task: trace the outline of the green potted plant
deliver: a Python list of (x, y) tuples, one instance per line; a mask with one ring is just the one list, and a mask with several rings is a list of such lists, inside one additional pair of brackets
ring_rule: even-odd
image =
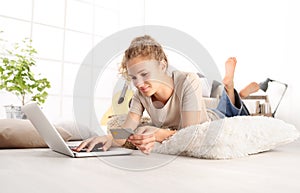
[[(22, 106), (29, 101), (35, 101), (39, 104), (44, 103), (48, 95), (46, 91), (47, 88), (50, 88), (50, 82), (45, 78), (38, 78), (32, 71), (32, 67), (36, 65), (35, 55), (37, 52), (31, 45), (32, 40), (26, 37), (21, 43), (15, 43), (11, 49), (5, 48), (1, 48), (0, 59), (0, 90), (3, 89), (16, 95), (21, 101)], [(5, 106), (7, 115), (10, 118), (22, 118), (21, 106), (7, 105), (9, 106)], [(15, 115), (11, 113), (16, 113)]]

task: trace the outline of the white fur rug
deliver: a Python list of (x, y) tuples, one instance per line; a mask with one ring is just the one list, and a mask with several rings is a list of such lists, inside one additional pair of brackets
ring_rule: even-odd
[(162, 143), (156, 143), (153, 152), (165, 154), (180, 155), (202, 158), (213, 159), (227, 159), (248, 156), (248, 155), (270, 150), (284, 144), (289, 143), (295, 140), (299, 137), (299, 131), (292, 125), (284, 122), (284, 121), (272, 118), (260, 116), (236, 116), (238, 117), (233, 117), (205, 123), (200, 125), (195, 125), (182, 129), (170, 138)]

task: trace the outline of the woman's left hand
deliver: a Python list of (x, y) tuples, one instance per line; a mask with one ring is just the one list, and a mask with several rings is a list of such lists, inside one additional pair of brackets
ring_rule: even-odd
[(153, 148), (156, 141), (155, 133), (160, 129), (152, 126), (143, 126), (137, 128), (135, 134), (131, 135), (128, 139), (128, 141), (135, 145), (136, 147), (144, 153), (147, 154), (149, 154)]

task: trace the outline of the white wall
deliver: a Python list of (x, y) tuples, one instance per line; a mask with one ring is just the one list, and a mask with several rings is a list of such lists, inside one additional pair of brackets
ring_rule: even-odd
[(236, 70), (235, 81), (236, 88), (239, 89), (246, 85), (252, 81), (260, 82), (269, 77), (286, 83), (290, 86), (275, 116), (294, 124), (300, 129), (300, 120), (296, 118), (300, 111), (300, 104), (297, 102), (300, 97), (300, 91), (297, 85), (300, 80), (298, 73), (295, 69), (300, 62), (299, 55), (300, 47), (299, 4), (296, 0), (292, 1), (280, 0), (254, 0), (250, 1), (230, 0), (213, 0), (209, 1), (203, 0), (187, 0), (183, 1), (165, 0), (146, 0), (145, 20), (147, 25), (164, 25), (176, 28), (189, 34), (195, 38), (207, 49), (214, 59), (218, 66), (222, 75), (224, 74), (224, 63), (229, 56), (236, 56), (238, 61)]
[[(117, 31), (126, 28), (144, 24), (144, 5), (143, 1), (137, 0), (129, 0), (125, 2), (121, 0), (0, 0), (0, 31), (5, 31), (0, 37), (12, 43), (19, 41), (26, 37), (32, 38), (34, 47), (38, 52), (37, 67), (33, 70), (37, 73), (41, 73), (43, 77), (47, 77), (50, 81), (52, 86), (49, 90), (49, 96), (43, 107), (44, 112), (53, 120), (60, 119), (73, 119), (73, 90), (75, 78), (80, 65), (84, 58), (92, 48), (104, 38)], [(103, 114), (108, 109), (111, 104), (111, 98), (114, 84), (117, 80), (117, 65), (118, 61), (113, 61), (109, 66), (106, 73), (101, 79), (98, 85), (95, 98), (95, 109), (100, 120)], [(3, 105), (12, 104), (20, 104), (20, 101), (9, 93), (0, 90), (0, 118), (5, 117)], [(111, 81), (111, 85), (106, 83)]]

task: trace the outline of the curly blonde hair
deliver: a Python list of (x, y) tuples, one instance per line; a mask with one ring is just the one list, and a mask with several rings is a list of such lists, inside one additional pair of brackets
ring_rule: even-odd
[(122, 75), (122, 76), (128, 80), (127, 63), (130, 60), (137, 57), (146, 57), (150, 60), (153, 59), (159, 61), (165, 62), (166, 66), (168, 66), (168, 61), (166, 55), (163, 50), (162, 46), (154, 39), (150, 36), (149, 35), (145, 35), (143, 36), (137, 37), (132, 40), (130, 45), (128, 49), (125, 51), (121, 65), (119, 69), (119, 70)]

